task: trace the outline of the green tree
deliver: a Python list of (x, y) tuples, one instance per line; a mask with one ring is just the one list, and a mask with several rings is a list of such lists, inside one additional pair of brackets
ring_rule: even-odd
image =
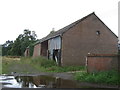
[(32, 48), (32, 44), (36, 41), (37, 34), (36, 36), (35, 31), (32, 31), (32, 34), (31, 31), (30, 31), (26, 29), (25, 28), (24, 32), (21, 44), (21, 52), (23, 56), (24, 54), (24, 53), (27, 47), (30, 46), (30, 48), (33, 52)]
[(2, 46), (2, 56), (9, 55), (10, 55), (10, 51), (12, 47), (13, 43), (14, 42), (9, 40), (5, 42)]
[(37, 41), (36, 40), (37, 34), (36, 36), (35, 31), (32, 31), (32, 34), (31, 31), (29, 29), (25, 29), (22, 35), (21, 33), (16, 39), (13, 43), (13, 41), (8, 41), (10, 40), (6, 41), (6, 43), (1, 46), (3, 47), (2, 50), (3, 55), (7, 55), (18, 56), (23, 56), (26, 49), (30, 44), (32, 48), (31, 50), (34, 51), (32, 50), (33, 48), (32, 44)]
[(14, 42), (13, 47), (12, 45), (11, 51), (10, 51), (12, 56), (21, 56), (22, 55), (21, 52), (21, 48), (20, 50), (21, 44), (21, 39), (20, 41), (18, 37)]

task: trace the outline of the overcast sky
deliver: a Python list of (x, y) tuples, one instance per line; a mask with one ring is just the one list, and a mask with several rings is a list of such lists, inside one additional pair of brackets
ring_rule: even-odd
[(58, 30), (85, 16), (93, 12), (95, 12), (95, 14), (108, 26), (118, 37), (118, 1), (120, 0), (0, 0), (0, 44), (2, 44), (6, 42), (4, 41), (10, 40), (14, 40), (19, 36), (17, 35), (22, 34), (24, 29), (28, 29), (32, 31), (35, 31), (38, 37), (37, 38), (39, 39), (47, 35), (54, 27), (56, 32)]

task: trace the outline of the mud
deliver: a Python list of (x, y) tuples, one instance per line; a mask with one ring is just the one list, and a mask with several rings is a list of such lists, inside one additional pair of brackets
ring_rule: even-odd
[[(43, 75), (52, 77), (56, 77), (68, 80), (72, 80), (75, 81), (74, 79), (74, 75), (73, 74), (75, 73), (62, 72), (64, 73), (56, 73), (50, 72), (52, 73), (48, 72), (50, 73), (46, 72), (40, 72), (40, 73), (26, 74), (21, 74), (17, 73), (11, 74), (9, 75), (20, 76), (39, 76)], [(113, 85), (99, 84), (94, 83), (80, 82), (76, 81), (79, 86), (81, 86), (83, 88), (118, 88), (118, 85)]]

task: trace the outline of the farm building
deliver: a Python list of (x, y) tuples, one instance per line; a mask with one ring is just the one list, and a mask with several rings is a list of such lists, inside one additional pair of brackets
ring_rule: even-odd
[(50, 59), (51, 59), (55, 60), (58, 64), (63, 66), (74, 65), (85, 65), (86, 60), (86, 56), (89, 54), (117, 54), (118, 52), (118, 48), (117, 46), (118, 42), (118, 38), (103, 22), (98, 18), (94, 12), (90, 14), (77, 21), (76, 21), (69, 25), (53, 33), (51, 33), (45, 37), (35, 44), (34, 48), (34, 52), (33, 56), (44, 56)]
[(40, 41), (37, 41), (34, 45), (33, 57), (35, 57), (40, 56), (41, 46)]
[(25, 51), (24, 56), (27, 57), (30, 55), (29, 48), (29, 46), (28, 46)]
[(90, 72), (96, 72), (103, 71), (114, 70), (118, 70), (119, 63), (118, 59), (119, 61), (119, 55), (117, 54), (91, 54), (87, 56), (87, 63), (86, 61), (87, 67), (87, 71)]
[(120, 52), (120, 42), (118, 45), (118, 49)]

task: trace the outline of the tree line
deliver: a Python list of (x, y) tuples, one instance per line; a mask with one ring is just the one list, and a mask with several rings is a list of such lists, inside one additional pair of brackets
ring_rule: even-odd
[(34, 43), (38, 40), (36, 39), (37, 37), (37, 33), (36, 35), (35, 31), (30, 31), (29, 29), (25, 29), (23, 33), (23, 34), (18, 35), (18, 36), (15, 41), (9, 41), (11, 40), (6, 41), (3, 45), (2, 43), (2, 56), (23, 56), (25, 51), (28, 46), (29, 46), (30, 51), (30, 55), (31, 57), (33, 53)]

